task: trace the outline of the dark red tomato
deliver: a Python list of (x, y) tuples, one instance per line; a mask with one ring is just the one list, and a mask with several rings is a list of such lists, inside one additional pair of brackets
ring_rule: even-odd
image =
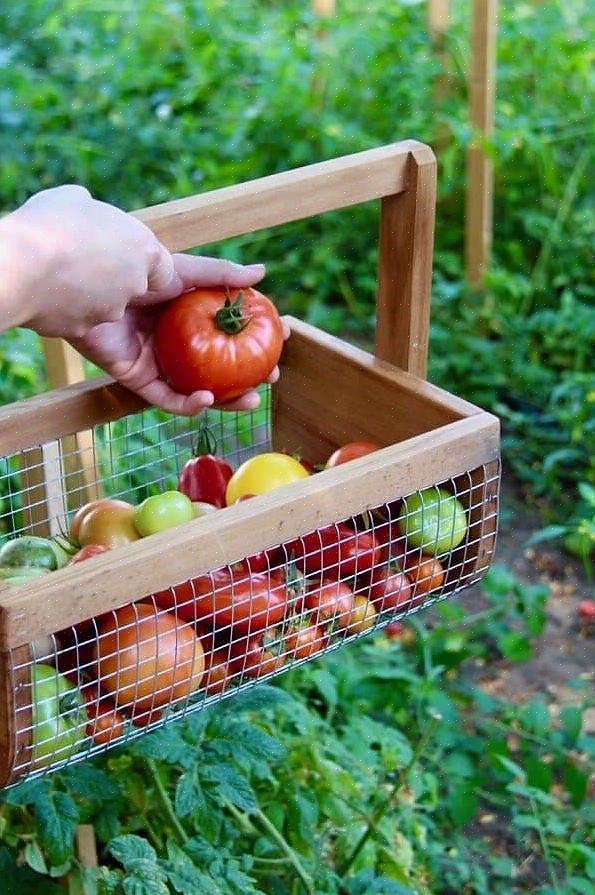
[(319, 625), (329, 625), (333, 632), (348, 628), (354, 607), (354, 596), (352, 590), (344, 583), (340, 581), (323, 581), (322, 586), (308, 588), (303, 597), (303, 608), (312, 612), (312, 623)]
[(233, 473), (233, 469), (227, 461), (215, 455), (216, 447), (214, 438), (206, 426), (202, 425), (199, 429), (199, 434), (194, 457), (187, 461), (180, 474), (178, 482), (178, 490), (188, 496), (192, 502), (205, 502), (219, 508), (226, 506), (225, 496), (227, 484)]
[(595, 622), (595, 600), (591, 599), (585, 599), (580, 602), (578, 608), (578, 615), (582, 622), (589, 623)]
[(437, 558), (416, 552), (406, 554), (404, 565), (405, 571), (411, 582), (414, 598), (419, 598), (440, 588), (444, 582), (445, 576), (445, 569)]
[(415, 642), (415, 633), (410, 626), (405, 625), (401, 622), (398, 621), (389, 623), (384, 630), (385, 634), (388, 639), (400, 641), (404, 646), (408, 646)]
[(73, 555), (68, 564), (70, 565), (79, 563), (102, 553), (107, 552), (108, 548), (106, 546), (98, 544), (88, 544)]
[(177, 616), (187, 621), (194, 621), (194, 611), (195, 589), (193, 580), (188, 580), (153, 594), (152, 599), (159, 608), (172, 612)]
[(159, 319), (155, 330), (154, 349), (158, 364), (169, 383), (176, 391), (187, 394), (204, 389), (212, 392), (217, 402), (226, 402), (238, 397), (266, 380), (279, 360), (283, 345), (283, 329), (277, 310), (268, 298), (252, 288), (239, 289), (197, 288), (180, 296), (169, 303)]
[(355, 459), (365, 456), (380, 449), (379, 445), (375, 443), (364, 441), (356, 441), (344, 445), (337, 449), (329, 458), (326, 464), (326, 468), (332, 468)]
[(86, 734), (98, 745), (106, 745), (121, 737), (124, 733), (125, 721), (123, 714), (116, 708), (112, 700), (108, 698), (100, 698), (97, 684), (87, 684), (82, 689), (82, 693), (85, 700), (88, 723), (85, 730)]
[(411, 601), (411, 583), (406, 575), (398, 571), (391, 571), (385, 567), (373, 571), (368, 584), (357, 591), (371, 601), (378, 612), (393, 612), (399, 609), (404, 610)]
[(231, 643), (230, 650), (233, 672), (239, 676), (246, 675), (251, 678), (258, 678), (276, 671), (284, 666), (286, 659), (283, 643), (277, 630), (272, 627), (253, 636), (243, 636), (236, 639)]
[(373, 533), (365, 531), (355, 531), (343, 522), (319, 529), (293, 541), (286, 545), (287, 555), (293, 558), (298, 569), (308, 575), (322, 574), (325, 579), (348, 579), (369, 571), (374, 567), (381, 564), (385, 555), (385, 549), (376, 539)]
[(315, 625), (306, 625), (289, 629), (285, 636), (285, 649), (288, 661), (294, 661), (308, 658), (321, 652), (328, 646), (329, 641), (329, 637), (325, 635), (323, 627)]
[(160, 709), (146, 710), (140, 707), (132, 706), (131, 723), (138, 728), (143, 728), (148, 726), (154, 722), (159, 721), (162, 717), (163, 713)]
[(192, 580), (196, 595), (193, 601), (178, 607), (178, 615), (187, 621), (206, 622), (218, 631), (231, 630), (243, 634), (254, 634), (280, 622), (284, 617), (287, 605), (287, 591), (281, 572), (253, 574), (238, 566), (224, 568)]
[(215, 648), (211, 648), (209, 644), (209, 638), (201, 638), (205, 652), (205, 673), (203, 678), (202, 687), (209, 695), (223, 692), (233, 680), (234, 672), (234, 664), (230, 652), (230, 646), (226, 645)]

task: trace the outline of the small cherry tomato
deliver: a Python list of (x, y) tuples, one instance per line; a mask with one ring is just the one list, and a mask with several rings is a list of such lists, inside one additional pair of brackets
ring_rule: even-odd
[(97, 685), (93, 684), (83, 687), (82, 692), (85, 700), (88, 723), (85, 730), (86, 734), (98, 745), (106, 745), (123, 736), (125, 726), (125, 719), (121, 712), (117, 710), (111, 699), (99, 697)]
[(285, 649), (287, 661), (295, 661), (308, 658), (321, 652), (328, 646), (329, 641), (329, 637), (325, 635), (323, 627), (321, 626), (307, 624), (295, 627), (289, 629), (285, 636)]
[(386, 637), (393, 640), (398, 640), (405, 646), (411, 645), (415, 640), (415, 632), (408, 626), (399, 621), (388, 623), (384, 630)]
[(440, 588), (444, 580), (445, 574), (444, 569), (439, 560), (431, 556), (415, 554), (407, 554), (404, 561), (405, 571), (410, 580), (413, 591), (413, 598), (430, 593)]
[(284, 666), (286, 658), (279, 632), (273, 627), (252, 636), (243, 636), (232, 641), (230, 649), (230, 654), (233, 660), (233, 667), (236, 674), (253, 678), (258, 678), (275, 672)]
[(359, 593), (371, 601), (378, 612), (393, 612), (399, 609), (404, 610), (411, 601), (411, 583), (409, 579), (404, 573), (397, 571), (392, 571), (386, 567), (381, 567), (373, 570), (367, 585), (358, 589)]
[(347, 630), (349, 634), (356, 634), (363, 633), (373, 627), (376, 622), (377, 612), (372, 603), (361, 596), (355, 595), (353, 607), (351, 612)]
[(584, 622), (591, 623), (595, 622), (595, 600), (591, 599), (587, 599), (580, 602), (578, 608), (578, 614), (580, 619)]
[(208, 648), (207, 644), (210, 638), (202, 638), (203, 646), (205, 650), (205, 672), (201, 687), (209, 695), (223, 692), (232, 681), (234, 674), (234, 665), (230, 650), (229, 644), (215, 648)]
[(367, 455), (380, 449), (379, 445), (375, 443), (364, 441), (358, 441), (356, 442), (351, 442), (340, 447), (331, 455), (327, 461), (325, 468), (329, 469), (350, 461)]
[(247, 495), (259, 495), (299, 480), (309, 477), (307, 470), (298, 460), (289, 455), (277, 452), (270, 452), (253, 456), (244, 462), (234, 473), (228, 483), (226, 491), (226, 500), (228, 507)]
[(333, 633), (348, 627), (354, 606), (354, 596), (352, 590), (342, 581), (324, 581), (320, 587), (314, 586), (307, 589), (303, 596), (303, 607), (307, 610), (312, 612), (312, 620), (314, 624), (323, 625), (330, 625)]

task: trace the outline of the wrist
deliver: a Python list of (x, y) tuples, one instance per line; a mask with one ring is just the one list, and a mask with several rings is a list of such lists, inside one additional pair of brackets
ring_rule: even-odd
[(17, 326), (25, 326), (32, 315), (36, 276), (35, 272), (40, 266), (39, 250), (31, 241), (21, 224), (16, 213), (12, 213), (0, 219), (0, 331)]

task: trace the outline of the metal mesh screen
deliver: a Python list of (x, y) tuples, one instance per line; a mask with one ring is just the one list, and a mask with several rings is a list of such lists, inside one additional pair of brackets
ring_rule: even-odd
[[(384, 505), (252, 555), (239, 562), (186, 581), (12, 651), (8, 664), (15, 696), (11, 726), (15, 733), (13, 779), (41, 774), (120, 743), (313, 658), (457, 592), (481, 578), (488, 568), (495, 542), (499, 467), (492, 464), (461, 473), (422, 492), (388, 495)], [(85, 500), (114, 495), (136, 504), (149, 495), (176, 488), (181, 469), (192, 453), (197, 423), (151, 410), (0, 460), (0, 532), (3, 540), (32, 532), (47, 535), (66, 531), (73, 513)], [(269, 391), (265, 388), (260, 409), (244, 414), (208, 412), (207, 420), (221, 452), (235, 469), (246, 457), (270, 449)]]

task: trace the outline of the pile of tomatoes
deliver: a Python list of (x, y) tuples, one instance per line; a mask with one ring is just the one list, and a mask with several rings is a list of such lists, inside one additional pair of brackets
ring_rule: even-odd
[[(37, 645), (32, 673), (33, 761), (36, 766), (48, 765), (82, 748), (84, 743), (108, 744), (122, 736), (128, 725), (145, 726), (194, 698), (199, 700), (245, 681), (271, 674), (288, 664), (313, 657), (337, 641), (367, 631), (382, 620), (420, 604), (427, 594), (440, 588), (446, 575), (440, 558), (431, 552), (443, 554), (461, 542), (466, 532), (466, 513), (453, 496), (430, 488), (413, 496), (407, 510), (376, 512), (320, 528), (285, 543), (177, 585), (57, 634), (42, 655)], [(178, 489), (151, 496), (137, 506), (112, 498), (93, 501), (79, 509), (70, 522), (68, 537), (58, 541), (27, 537), (8, 542), (0, 550), (0, 569), (10, 570), (4, 579), (12, 584), (94, 556), (316, 473), (312, 465), (283, 453), (256, 454), (235, 470), (216, 453), (205, 429), (197, 455), (188, 460), (179, 476)], [(324, 466), (329, 469), (379, 449), (374, 443), (354, 442), (339, 448)], [(426, 534), (418, 529), (417, 516), (422, 509)]]

